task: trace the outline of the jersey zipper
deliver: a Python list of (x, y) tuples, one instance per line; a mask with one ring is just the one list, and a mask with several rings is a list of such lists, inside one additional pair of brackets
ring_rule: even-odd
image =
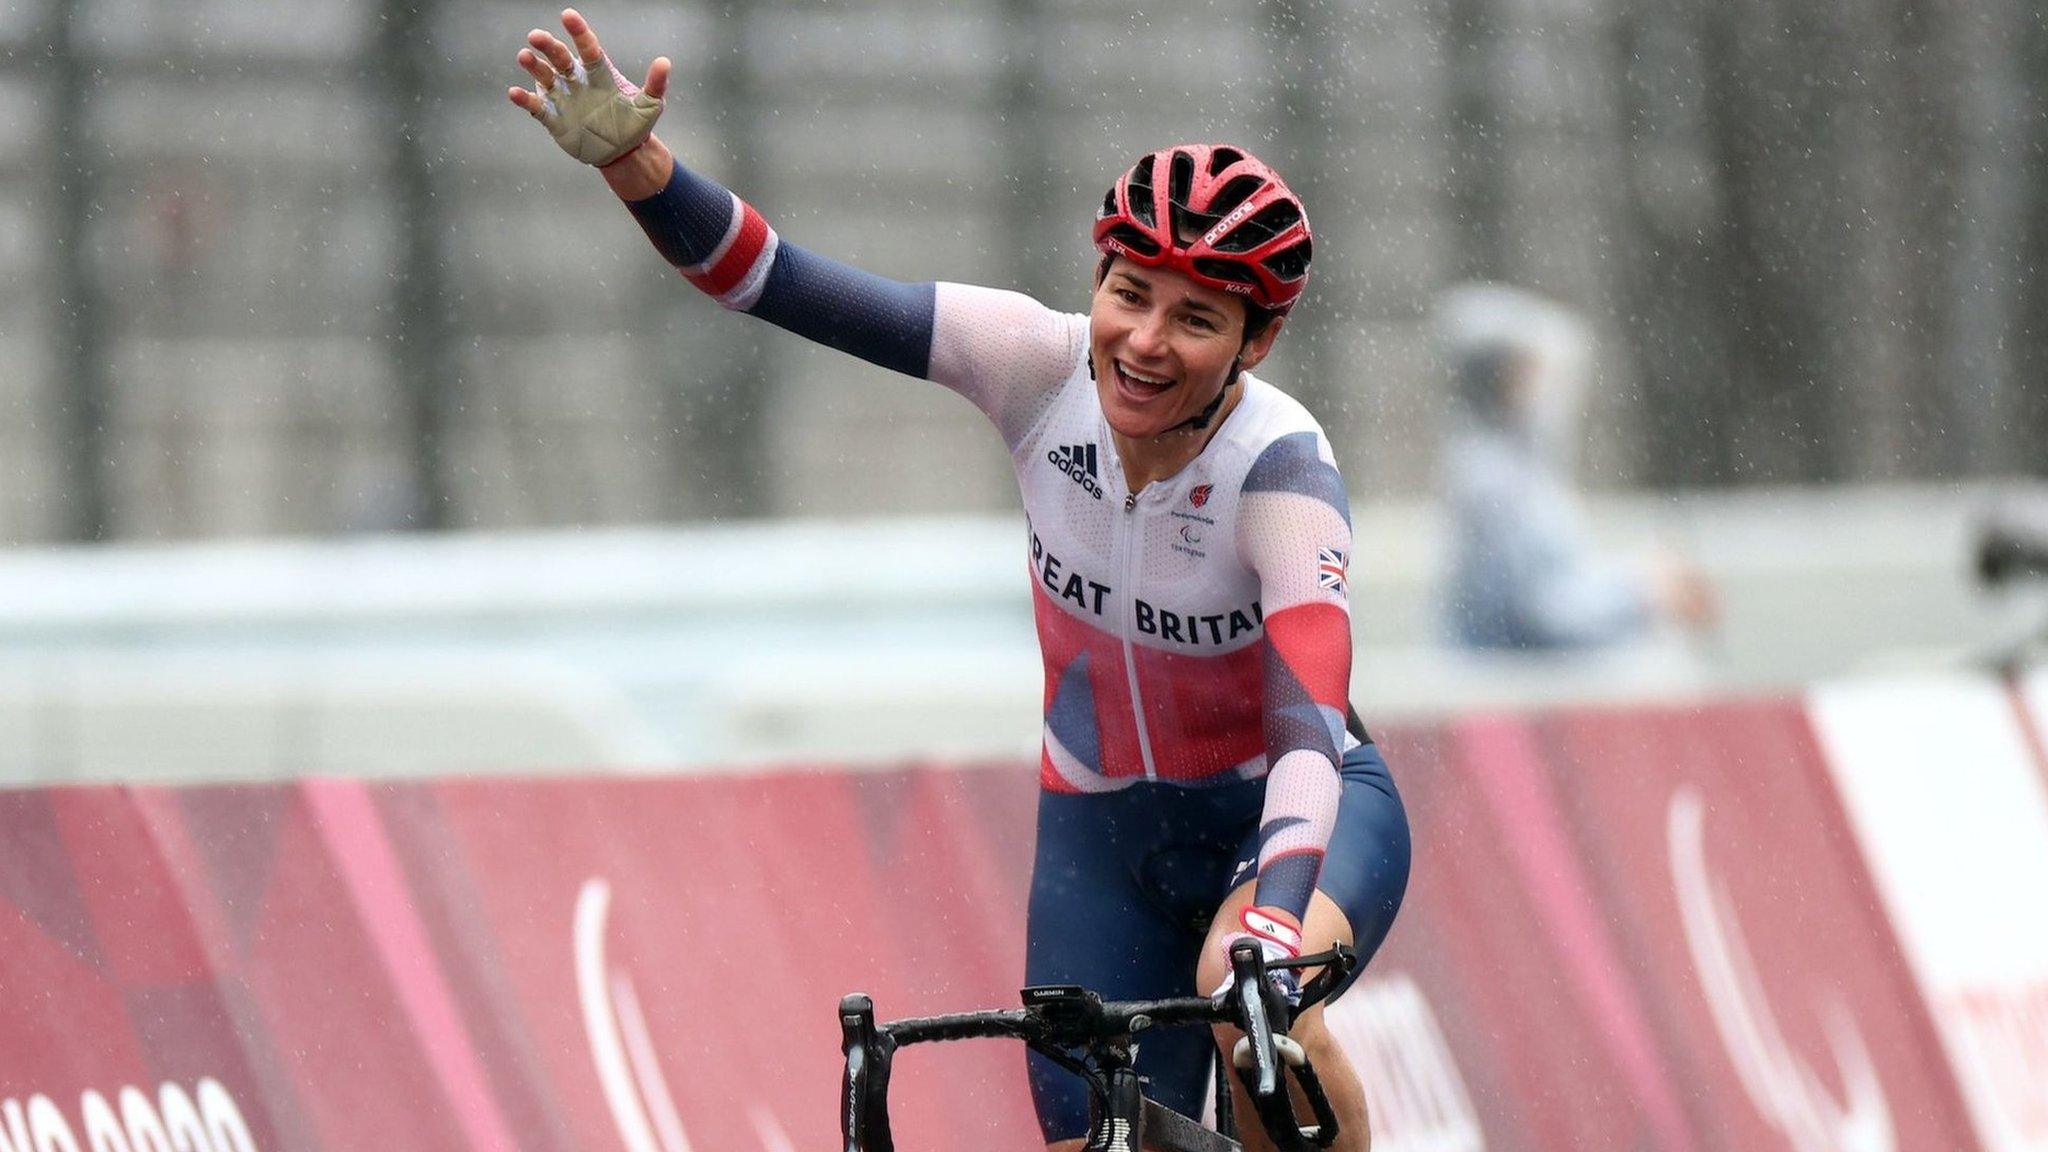
[(1123, 555), (1123, 584), (1126, 599), (1119, 630), (1121, 636), (1134, 721), (1147, 782), (1157, 782), (1158, 776), (1144, 711), (1135, 658), (1135, 646), (1132, 633), (1136, 612), (1136, 592), (1142, 568), (1141, 539), (1136, 531), (1139, 494), (1131, 491), (1126, 497), (1118, 523)]

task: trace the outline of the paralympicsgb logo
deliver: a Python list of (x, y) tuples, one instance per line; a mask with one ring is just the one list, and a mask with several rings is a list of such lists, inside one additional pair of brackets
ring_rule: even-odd
[(1098, 450), (1096, 443), (1059, 446), (1048, 450), (1047, 460), (1098, 501), (1104, 498), (1103, 491), (1099, 483)]

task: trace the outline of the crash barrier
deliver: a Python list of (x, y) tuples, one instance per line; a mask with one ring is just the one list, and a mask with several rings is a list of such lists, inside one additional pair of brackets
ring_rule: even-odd
[[(1019, 984), (1035, 778), (1026, 765), (690, 778), (499, 779), (46, 789), (0, 793), (0, 1152), (321, 1149), (787, 1150), (834, 1146), (838, 1055), (834, 1004), (850, 988), (871, 992), (886, 1016), (1004, 1004)], [(2048, 1144), (2048, 683), (1941, 678), (1836, 685), (1799, 698), (1490, 715), (1382, 734), (1414, 822), (1415, 867), (1406, 907), (1382, 954), (1329, 1018), (1368, 1086), (1380, 1152), (1583, 1149), (2034, 1152)], [(904, 1148), (1037, 1147), (1016, 1049), (991, 1040), (905, 1054), (893, 1093)]]

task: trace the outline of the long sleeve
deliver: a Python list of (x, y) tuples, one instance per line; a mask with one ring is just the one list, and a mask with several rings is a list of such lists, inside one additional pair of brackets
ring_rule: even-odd
[(981, 407), (1013, 446), (1082, 356), (1086, 318), (1058, 313), (1022, 294), (957, 284), (907, 283), (882, 277), (784, 241), (754, 207), (724, 187), (676, 163), (666, 186), (653, 196), (626, 205), (654, 246), (688, 281), (729, 309), (748, 313), (804, 337), (894, 371), (942, 383)]
[(936, 284), (896, 282), (783, 242), (757, 210), (730, 191), (677, 163), (661, 193), (626, 205), (657, 249), (688, 281), (729, 309), (750, 313), (804, 337), (893, 370), (921, 378), (928, 374), (934, 325)]
[(1351, 661), (1347, 574), (1353, 546), (1345, 489), (1326, 442), (1314, 432), (1298, 432), (1271, 443), (1246, 475), (1239, 517), (1239, 552), (1259, 577), (1265, 618), (1264, 737), (1269, 768), (1261, 825), (1256, 903), (1304, 916), (1324, 859), (1342, 789), (1338, 768), (1346, 740), (1345, 720)]

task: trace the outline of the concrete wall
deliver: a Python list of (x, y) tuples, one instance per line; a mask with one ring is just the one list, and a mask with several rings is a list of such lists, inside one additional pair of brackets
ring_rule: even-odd
[[(2024, 60), (1994, 50), (2025, 24), (2014, 0), (1909, 21), (1919, 45), (1880, 0), (1728, 6), (1731, 59), (1703, 61), (1714, 27), (1689, 5), (1581, 0), (1283, 3), (880, 0), (856, 3), (619, 0), (592, 14), (623, 62), (672, 53), (680, 78), (662, 129), (684, 158), (754, 200), (789, 239), (888, 274), (1028, 288), (1062, 309), (1085, 306), (1091, 214), (1110, 178), (1142, 151), (1176, 139), (1237, 139), (1280, 163), (1310, 198), (1318, 233), (1317, 284), (1266, 374), (1312, 403), (1357, 494), (1405, 499), (1427, 490), (1443, 398), (1423, 319), (1432, 292), (1480, 271), (1540, 289), (1588, 314), (1602, 343), (1586, 438), (1591, 475), (1603, 484), (1975, 475), (2039, 467), (2017, 277), (2027, 206)], [(414, 132), (439, 216), (407, 220), (377, 0), (339, 0), (303, 12), (241, 0), (209, 4), (204, 22), (132, 0), (41, 0), (0, 10), (0, 260), (17, 273), (0, 286), (0, 544), (71, 539), (82, 433), (65, 419), (73, 384), (56, 273), (75, 265), (105, 300), (85, 338), (104, 360), (105, 408), (89, 458), (106, 471), (109, 538), (155, 540), (380, 530), (404, 521), (417, 495), (413, 401), (424, 393), (443, 417), (440, 474), (453, 527), (489, 529), (664, 522), (759, 512), (804, 517), (1001, 511), (1015, 504), (999, 442), (967, 405), (717, 311), (665, 271), (598, 180), (567, 162), (502, 97), (523, 31), (552, 11), (498, 0), (440, 0), (421, 50), (432, 62)], [(1728, 270), (1719, 245), (1736, 193), (1705, 114), (1726, 107), (1760, 201), (1770, 284)], [(46, 24), (61, 9), (76, 12), (83, 139), (55, 139)], [(56, 185), (50, 157), (69, 143), (93, 177), (79, 242), (59, 251), (52, 215), (83, 195)], [(434, 325), (396, 304), (410, 244), (424, 245), (446, 288)], [(442, 370), (414, 371), (402, 351), (441, 332), (449, 345)], [(1844, 127), (1809, 146), (1780, 106)], [(1460, 119), (1467, 96), (1493, 102), (1493, 136)], [(1755, 107), (1712, 99), (1723, 66)]]

